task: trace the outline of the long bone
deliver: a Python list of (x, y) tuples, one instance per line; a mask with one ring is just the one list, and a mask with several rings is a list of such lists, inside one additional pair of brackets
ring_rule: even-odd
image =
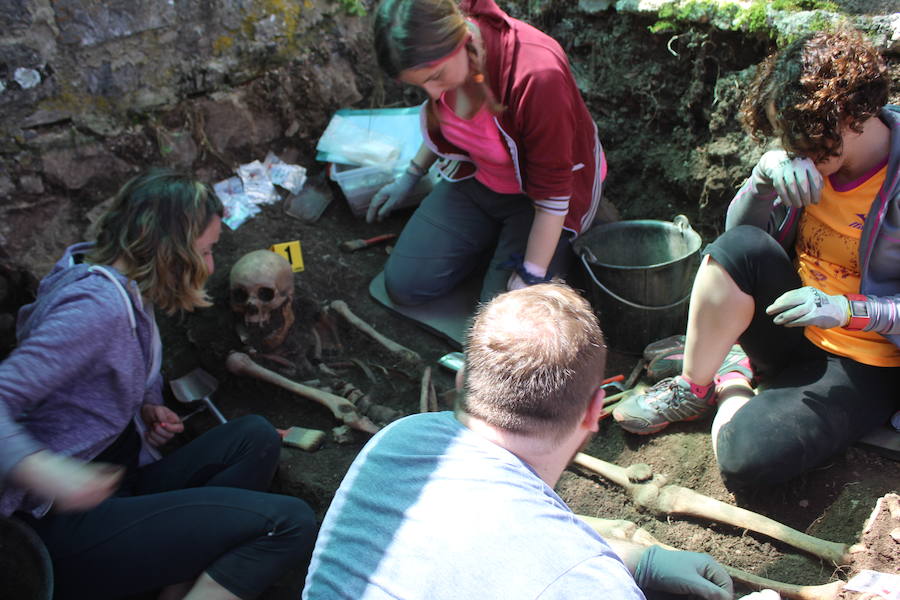
[(234, 374), (253, 377), (292, 392), (300, 396), (314, 401), (328, 408), (336, 418), (352, 428), (369, 433), (376, 433), (380, 429), (367, 418), (359, 415), (354, 405), (346, 399), (291, 380), (254, 362), (246, 353), (232, 352), (226, 359), (226, 368)]
[(346, 319), (349, 324), (355, 327), (370, 337), (389, 351), (399, 356), (400, 358), (413, 363), (417, 363), (421, 362), (421, 357), (414, 351), (386, 337), (380, 333), (353, 313), (345, 302), (341, 300), (335, 300), (330, 303), (330, 308)]
[(579, 452), (573, 462), (625, 488), (639, 506), (667, 515), (682, 515), (712, 520), (757, 532), (778, 540), (838, 565), (848, 565), (851, 548), (844, 544), (823, 540), (801, 532), (760, 514), (727, 504), (684, 487), (666, 483), (657, 476), (650, 479), (649, 473), (646, 481), (636, 482), (629, 477), (629, 470)]
[[(778, 592), (780, 596), (794, 600), (834, 600), (845, 582), (837, 581), (827, 584), (815, 586), (803, 586), (779, 582), (758, 576), (727, 565), (722, 565), (733, 579), (753, 589), (771, 589)], [(604, 519), (582, 515), (576, 515), (604, 538), (624, 540), (644, 546), (658, 545), (669, 550), (679, 550), (659, 541), (643, 528), (639, 528), (635, 523), (625, 520)]]

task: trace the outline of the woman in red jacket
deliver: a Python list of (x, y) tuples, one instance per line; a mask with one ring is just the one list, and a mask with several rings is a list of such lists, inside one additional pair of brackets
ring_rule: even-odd
[(385, 268), (385, 284), (393, 302), (408, 305), (420, 304), (445, 294), (490, 259), (480, 296), (486, 301), (499, 292), (549, 280), (552, 276), (564, 273), (572, 255), (569, 242), (592, 223), (599, 204), (606, 165), (594, 123), (581, 96), (562, 48), (549, 36), (501, 11), (493, 0), (463, 0), (459, 6), (452, 0), (384, 0), (378, 8), (373, 29), (378, 62), (387, 75), (424, 89), (429, 97), (421, 111), (424, 143), (402, 176), (375, 194), (367, 215), (369, 221), (383, 218), (404, 199), (436, 160), (442, 159), (442, 180), (416, 211), (402, 233)]

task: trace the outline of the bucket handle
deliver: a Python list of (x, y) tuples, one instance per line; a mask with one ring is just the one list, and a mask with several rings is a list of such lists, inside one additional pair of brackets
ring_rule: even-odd
[(583, 265), (594, 283), (601, 289), (616, 300), (630, 307), (643, 310), (667, 310), (679, 306), (690, 298), (690, 292), (684, 297), (670, 304), (662, 306), (647, 306), (635, 303), (623, 298), (610, 290), (597, 280), (584, 255), (579, 255)]
[(679, 229), (682, 234), (686, 233), (688, 231), (692, 231), (692, 228), (688, 219), (684, 214), (678, 214), (673, 219), (673, 224)]

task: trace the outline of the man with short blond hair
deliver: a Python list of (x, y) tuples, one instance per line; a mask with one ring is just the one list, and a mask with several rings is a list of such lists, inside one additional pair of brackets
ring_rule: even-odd
[(465, 412), (491, 425), (511, 432), (542, 437), (567, 431), (580, 419), (603, 378), (606, 352), (603, 336), (595, 315), (584, 299), (571, 289), (561, 285), (551, 285), (520, 295), (507, 294), (499, 297), (479, 313), (476, 327), (472, 328), (467, 338)]
[(363, 448), (338, 490), (320, 532), (303, 595), (305, 600), (375, 600), (594, 599), (642, 600), (642, 589), (687, 594), (710, 600), (731, 600), (731, 582), (725, 570), (706, 555), (607, 542), (576, 517), (552, 488), (572, 458), (596, 430), (603, 403), (602, 381), (606, 353), (600, 326), (586, 301), (562, 284), (540, 284), (499, 295), (479, 311), (468, 336), (464, 398), (457, 412), (427, 413), (404, 418), (383, 429)]

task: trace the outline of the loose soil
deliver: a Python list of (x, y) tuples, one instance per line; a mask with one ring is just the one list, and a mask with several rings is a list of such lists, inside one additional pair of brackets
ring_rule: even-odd
[[(229, 419), (254, 412), (263, 415), (279, 428), (293, 425), (326, 430), (339, 425), (325, 408), (271, 386), (229, 374), (223, 367), (226, 350), (236, 345), (227, 304), (227, 278), (230, 267), (243, 253), (279, 242), (300, 239), (306, 268), (295, 276), (298, 290), (322, 302), (342, 298), (354, 312), (382, 333), (420, 353), (424, 366), (431, 366), (439, 392), (452, 388), (451, 374), (436, 365), (436, 359), (452, 349), (448, 344), (374, 303), (367, 294), (368, 283), (380, 270), (387, 256), (382, 246), (347, 255), (337, 248), (341, 241), (400, 231), (409, 213), (399, 214), (376, 226), (354, 218), (338, 191), (320, 222), (308, 226), (286, 215), (274, 204), (235, 231), (225, 231), (216, 250), (217, 269), (209, 284), (216, 306), (181, 319), (163, 319), (166, 376), (177, 377), (200, 365), (221, 381), (214, 400)], [(794, 528), (830, 540), (847, 543), (859, 542), (862, 526), (880, 496), (895, 490), (900, 477), (900, 464), (855, 447), (819, 469), (787, 485), (742, 496), (732, 495), (722, 484), (710, 446), (708, 420), (673, 425), (658, 435), (642, 437), (626, 434), (608, 418), (585, 452), (623, 466), (644, 462), (674, 483), (772, 517)], [(556, 489), (576, 512), (588, 515), (632, 520), (662, 541), (689, 550), (707, 552), (722, 562), (775, 580), (803, 584), (821, 584), (848, 573), (755, 533), (693, 519), (665, 518), (642, 512), (617, 486), (573, 467), (564, 474)], [(421, 368), (411, 368), (391, 356), (363, 335), (342, 326), (339, 331), (344, 347), (343, 356), (334, 358), (354, 366), (341, 368), (339, 376), (371, 395), (373, 400), (408, 414), (418, 411)], [(353, 442), (341, 446), (330, 438), (315, 454), (285, 447), (275, 490), (304, 498), (322, 517), (343, 474), (368, 437), (357, 433)], [(264, 597), (270, 599), (295, 598), (304, 573), (294, 571)], [(629, 374), (636, 357), (611, 354), (606, 375)], [(188, 421), (187, 438), (215, 425), (211, 416), (202, 413)], [(893, 572), (897, 566), (874, 558), (875, 568)], [(374, 382), (355, 361), (365, 365), (374, 376)], [(190, 340), (214, 340), (198, 346)], [(760, 432), (760, 444), (766, 443), (765, 432)]]
[[(576, 2), (507, 2), (504, 7), (558, 39), (570, 57), (573, 70), (597, 125), (611, 166), (604, 192), (623, 218), (671, 219), (685, 213), (707, 243), (721, 233), (725, 206), (762, 151), (743, 134), (734, 115), (753, 68), (773, 48), (772, 41), (693, 25), (676, 33), (650, 34), (655, 18), (606, 11), (593, 15), (578, 11)], [(386, 260), (384, 246), (346, 255), (337, 248), (341, 241), (400, 231), (410, 213), (404, 211), (375, 226), (353, 217), (339, 192), (332, 187), (333, 201), (319, 221), (309, 226), (285, 214), (280, 205), (271, 205), (235, 231), (224, 231), (216, 253), (217, 269), (208, 286), (216, 305), (186, 316), (160, 318), (165, 347), (164, 372), (170, 380), (201, 366), (220, 380), (214, 401), (229, 419), (256, 412), (278, 427), (299, 426), (329, 431), (338, 424), (325, 408), (272, 386), (232, 375), (223, 367), (228, 351), (239, 347), (228, 305), (228, 271), (240, 255), (278, 242), (301, 240), (306, 269), (295, 278), (298, 291), (313, 300), (313, 307), (338, 298), (379, 331), (422, 355), (422, 365), (405, 365), (358, 332), (339, 326), (343, 350), (328, 359), (342, 363), (337, 376), (371, 395), (371, 400), (408, 414), (418, 411), (421, 368), (431, 366), (439, 393), (453, 388), (451, 373), (437, 366), (436, 359), (454, 348), (411, 323), (390, 313), (369, 299), (367, 288)], [(877, 498), (898, 490), (900, 464), (856, 447), (807, 475), (785, 485), (736, 496), (723, 487), (710, 446), (709, 420), (677, 424), (652, 437), (631, 436), (606, 419), (586, 453), (623, 466), (644, 462), (671, 482), (766, 515), (794, 528), (835, 542), (856, 543)], [(848, 567), (837, 568), (757, 534), (700, 520), (661, 517), (641, 511), (617, 486), (574, 467), (565, 472), (557, 488), (576, 513), (635, 521), (661, 541), (688, 550), (707, 552), (722, 562), (776, 580), (799, 584), (819, 584), (846, 577), (862, 567), (897, 572), (897, 545), (887, 535), (897, 524), (882, 518), (865, 538), (872, 548)], [(331, 438), (314, 454), (285, 447), (273, 491), (303, 497), (322, 518), (340, 481), (368, 436), (356, 434), (349, 443), (339, 444)], [(313, 146), (298, 147), (297, 140), (311, 137), (284, 139), (267, 148), (247, 148), (221, 159), (204, 152), (193, 168), (204, 181), (215, 182), (232, 175), (223, 163), (242, 164), (263, 157), (268, 150), (316, 171)], [(263, 75), (244, 90), (259, 98), (261, 113), (276, 100), (286, 113), (324, 114), (336, 109), (314, 98), (298, 103), (296, 97), (279, 93), (274, 78)], [(412, 105), (422, 98), (387, 81), (362, 79), (357, 82), (366, 99), (357, 106)], [(265, 600), (297, 599), (305, 573), (298, 567), (264, 595)], [(887, 14), (898, 11), (897, 0), (844, 0), (841, 4), (852, 13)], [(217, 424), (206, 412), (187, 420), (186, 441)], [(605, 374), (629, 374), (636, 358), (612, 353)], [(900, 90), (900, 71), (895, 57), (889, 57), (895, 90)], [(172, 407), (184, 414), (190, 409), (167, 398)], [(759, 432), (759, 444), (766, 444), (766, 432)]]
[[(754, 66), (772, 49), (770, 41), (692, 26), (677, 34), (649, 35), (652, 19), (608, 12), (590, 17), (574, 14), (571, 3), (548, 2), (519, 14), (511, 3), (510, 11), (554, 36), (564, 46), (590, 109), (596, 120), (611, 166), (604, 193), (624, 218), (669, 219), (684, 212), (707, 243), (721, 232), (725, 205), (762, 151), (742, 133), (734, 115)], [(418, 411), (421, 368), (431, 365), (439, 392), (452, 389), (452, 376), (435, 362), (452, 347), (410, 322), (388, 312), (368, 297), (368, 284), (387, 260), (384, 246), (346, 255), (337, 249), (341, 241), (400, 231), (410, 213), (402, 212), (375, 226), (353, 217), (339, 191), (333, 186), (334, 200), (318, 222), (309, 226), (284, 214), (281, 206), (273, 205), (235, 231), (225, 231), (216, 252), (217, 270), (209, 284), (216, 306), (183, 318), (163, 320), (166, 375), (175, 378), (200, 365), (221, 381), (214, 401), (230, 419), (248, 413), (262, 414), (278, 427), (299, 426), (327, 430), (339, 425), (324, 408), (277, 388), (228, 374), (223, 365), (228, 350), (238, 347), (228, 309), (227, 275), (232, 264), (244, 253), (282, 241), (301, 240), (306, 270), (296, 275), (297, 289), (320, 304), (339, 298), (380, 332), (420, 353), (424, 363), (416, 368), (397, 361), (368, 338), (341, 325), (339, 332), (343, 343), (338, 376), (371, 395), (372, 400), (408, 414)], [(644, 462), (671, 482), (761, 513), (814, 536), (850, 544), (859, 541), (863, 525), (879, 497), (898, 489), (900, 464), (856, 447), (790, 484), (736, 496), (724, 488), (711, 451), (708, 420), (673, 425), (656, 436), (629, 436), (607, 418), (586, 452), (623, 466)], [(706, 552), (726, 564), (779, 581), (800, 584), (820, 584), (850, 575), (857, 567), (838, 568), (755, 533), (694, 519), (666, 518), (643, 512), (617, 486), (573, 467), (564, 474), (557, 487), (560, 494), (578, 514), (632, 520), (666, 543), (688, 550)], [(352, 442), (341, 445), (330, 438), (315, 454), (285, 447), (274, 491), (302, 497), (324, 516), (334, 492), (367, 436), (357, 434)], [(264, 596), (270, 600), (296, 598), (305, 573), (294, 570)], [(896, 552), (872, 551), (858, 566), (896, 572)], [(420, 98), (385, 81), (381, 104), (411, 105)], [(636, 358), (611, 353), (606, 375), (629, 374)], [(216, 424), (209, 415), (202, 414), (188, 421), (188, 438)], [(212, 182), (229, 174), (214, 163), (205, 171)], [(870, 2), (845, 2), (852, 11), (867, 12)], [(900, 69), (892, 62), (894, 89), (900, 89)], [(264, 148), (240, 158), (244, 163), (264, 155)], [(297, 148), (301, 162), (312, 155), (312, 148)], [(766, 432), (759, 432), (759, 444), (766, 444)], [(274, 147), (283, 157), (289, 148)]]

